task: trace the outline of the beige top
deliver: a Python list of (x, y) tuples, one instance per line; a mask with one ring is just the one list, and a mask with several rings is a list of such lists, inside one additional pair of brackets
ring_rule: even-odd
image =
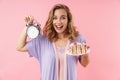
[(54, 46), (56, 45), (53, 43), (56, 57), (56, 65), (57, 69), (56, 67), (57, 71), (56, 69), (57, 73), (56, 71), (57, 75), (57, 80), (67, 80), (67, 75), (66, 77), (67, 73), (66, 75), (67, 71), (66, 66), (67, 68), (66, 59), (66, 53), (68, 48), (69, 42), (69, 40), (67, 44), (65, 47)]

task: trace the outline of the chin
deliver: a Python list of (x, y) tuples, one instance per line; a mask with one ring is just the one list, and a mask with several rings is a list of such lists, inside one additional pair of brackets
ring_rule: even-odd
[(57, 32), (58, 34), (62, 34), (64, 32)]
[(57, 33), (60, 34), (64, 33), (64, 31), (58, 31), (56, 30)]

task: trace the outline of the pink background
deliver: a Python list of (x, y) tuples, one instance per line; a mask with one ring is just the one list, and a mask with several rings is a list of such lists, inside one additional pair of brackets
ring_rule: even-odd
[(0, 0), (0, 52), (0, 80), (39, 80), (40, 78), (39, 73), (39, 66), (38, 61), (34, 58), (29, 58), (28, 54), (16, 51), (16, 42), (19, 35), (24, 26), (25, 26), (24, 17), (28, 15), (32, 15), (41, 23), (42, 27), (43, 27), (47, 18), (48, 14), (49, 11), (54, 4), (59, 3), (63, 3), (69, 6), (74, 17), (74, 22), (78, 29), (85, 37), (87, 41), (88, 45), (90, 45), (92, 50), (90, 54), (90, 64), (85, 68), (78, 64), (78, 80), (120, 80), (120, 0), (68, 0), (18, 0)]

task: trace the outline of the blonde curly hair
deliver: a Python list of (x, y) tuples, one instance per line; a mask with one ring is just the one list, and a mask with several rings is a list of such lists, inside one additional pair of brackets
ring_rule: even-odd
[(66, 36), (71, 40), (75, 40), (78, 34), (78, 31), (76, 31), (75, 26), (73, 24), (72, 14), (71, 14), (70, 10), (66, 5), (62, 4), (56, 4), (56, 6), (55, 4), (51, 10), (50, 9), (49, 15), (44, 28), (43, 29), (43, 34), (45, 34), (50, 41), (57, 41), (59, 38), (56, 31), (55, 30), (53, 26), (53, 19), (55, 10), (60, 9), (64, 9), (66, 11), (68, 20), (67, 28), (66, 28), (64, 36), (66, 37)]

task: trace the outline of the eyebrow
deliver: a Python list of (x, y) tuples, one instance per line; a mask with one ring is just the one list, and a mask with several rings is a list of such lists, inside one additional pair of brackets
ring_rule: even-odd
[(67, 15), (60, 15), (63, 17), (67, 17)]
[[(67, 17), (67, 15), (62, 15), (59, 17)], [(56, 15), (53, 16), (56, 17)]]

